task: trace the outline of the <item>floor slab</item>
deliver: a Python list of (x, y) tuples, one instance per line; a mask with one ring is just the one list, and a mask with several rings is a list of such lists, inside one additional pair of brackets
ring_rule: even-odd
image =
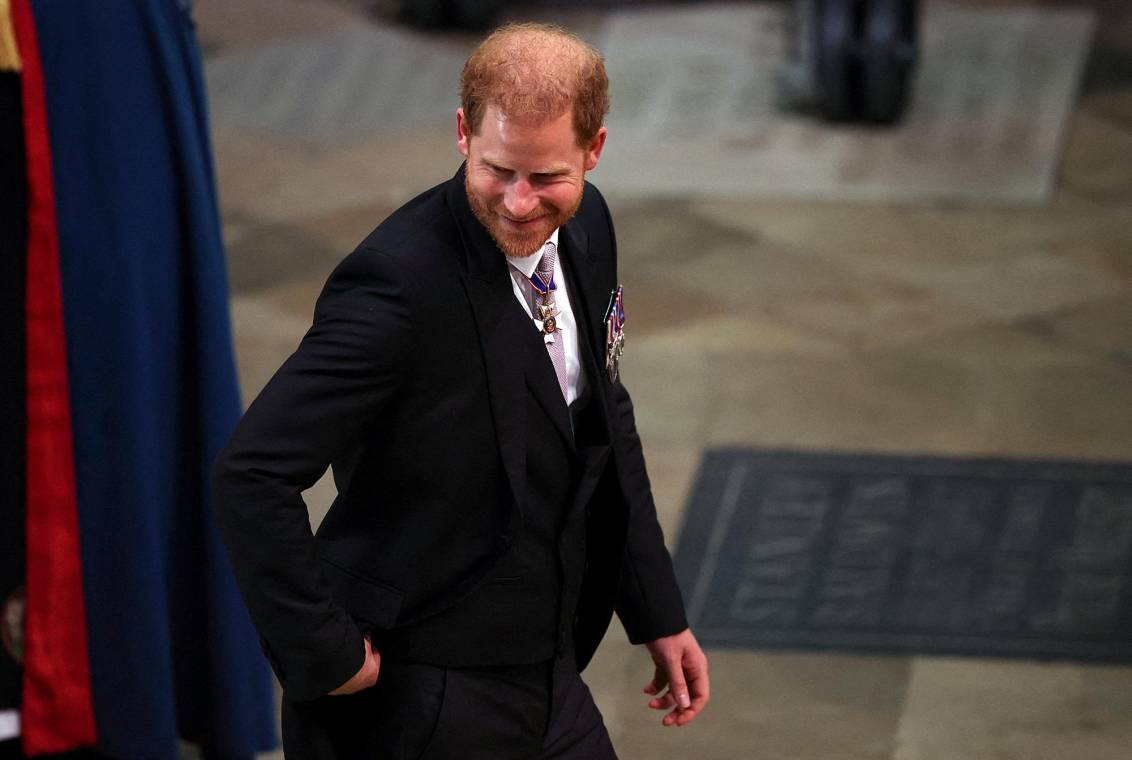
[(1057, 664), (1040, 665), (997, 661), (973, 661), (920, 658), (914, 664), (908, 686), (906, 706), (899, 726), (894, 760), (1062, 760), (1070, 756), (1076, 760), (1110, 760), (1125, 756), (1132, 737), (1132, 720), (1127, 709), (1132, 688), (1132, 670), (1125, 668), (1102, 668)]

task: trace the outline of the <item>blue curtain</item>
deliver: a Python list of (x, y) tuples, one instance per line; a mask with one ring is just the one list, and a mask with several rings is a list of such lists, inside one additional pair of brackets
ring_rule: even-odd
[(205, 744), (213, 757), (247, 757), (276, 745), (272, 681), (218, 538), (206, 482), (208, 468), (241, 412), (231, 343), (226, 281), (200, 59), (187, 4), (173, 0), (40, 0), (33, 2), (45, 78), (56, 191), (92, 685), (100, 751), (123, 760), (176, 759), (178, 737)]

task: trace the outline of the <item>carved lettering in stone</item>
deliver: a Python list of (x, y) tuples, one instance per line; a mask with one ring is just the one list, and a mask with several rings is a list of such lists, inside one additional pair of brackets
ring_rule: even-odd
[(899, 549), (898, 543), (899, 531), (905, 519), (909, 505), (909, 486), (905, 478), (885, 478), (865, 481), (851, 486), (846, 506), (838, 525), (837, 538), (833, 547), (832, 562), (836, 565), (864, 566), (891, 565)]
[(1073, 571), (1088, 571), (1119, 572), (1127, 565), (1130, 546), (1132, 546), (1132, 489), (1106, 486), (1093, 486), (1085, 488), (1075, 510), (1076, 523), (1073, 542), (1068, 551), (1067, 564)]
[(884, 566), (870, 567), (834, 567), (824, 575), (820, 598), (811, 615), (811, 623), (820, 626), (848, 626), (874, 628), (880, 624), (885, 597), (890, 581), (890, 569)]
[(906, 518), (909, 505), (910, 491), (907, 479), (899, 477), (864, 479), (850, 484), (846, 505), (836, 529), (836, 537), (829, 556), (829, 568), (823, 576), (812, 618), (815, 625), (852, 625), (869, 627), (878, 625), (889, 586), (892, 568), (899, 551), (900, 529)]
[(985, 631), (1016, 630), (1022, 626), (1028, 600), (1029, 580), (1034, 568), (1034, 562), (1024, 559), (1009, 557), (999, 557), (994, 561), (986, 588), (982, 595), (979, 625)]
[(961, 563), (944, 561), (930, 554), (916, 557), (912, 562), (902, 602), (901, 615), (904, 625), (915, 629), (932, 628), (947, 630), (961, 630), (969, 625), (973, 615), (968, 603), (975, 575), (973, 566)]
[(984, 541), (986, 530), (985, 519), (994, 505), (993, 485), (985, 482), (964, 480), (960, 481), (940, 481), (933, 484), (916, 539), (918, 547), (948, 557), (956, 557), (978, 549)]
[(1086, 634), (1110, 633), (1115, 627), (1120, 609), (1120, 601), (1124, 587), (1123, 579), (1116, 577), (1080, 573), (1071, 574), (1064, 578), (1058, 600), (1053, 627), (1062, 632), (1076, 632)]
[(829, 479), (801, 478), (785, 476), (770, 481), (759, 509), (752, 538), (732, 600), (730, 614), (739, 620), (780, 625), (797, 624), (800, 614), (800, 605), (806, 594), (814, 564), (814, 550), (822, 529), (824, 516), (830, 510), (834, 484)]
[(1013, 552), (1028, 552), (1037, 550), (1039, 546), (1041, 528), (1051, 494), (1049, 485), (1024, 483), (1015, 485), (1009, 489), (1005, 519), (998, 543), (999, 550)]

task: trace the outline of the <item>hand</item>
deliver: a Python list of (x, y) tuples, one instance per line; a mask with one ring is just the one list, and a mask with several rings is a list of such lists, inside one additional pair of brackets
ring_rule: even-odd
[[(673, 708), (661, 721), (664, 726), (684, 726), (693, 721), (708, 702), (710, 689), (706, 657), (689, 628), (680, 633), (658, 639), (645, 644), (656, 666), (654, 678), (644, 689), (645, 694), (656, 695), (648, 703), (650, 708), (658, 710)], [(664, 694), (659, 693), (666, 685), (669, 689)]]
[(330, 692), (330, 695), (345, 695), (352, 694), (375, 685), (379, 674), (380, 666), (380, 653), (373, 650), (369, 634), (363, 636), (365, 651), (365, 659), (359, 671), (346, 682), (339, 687)]

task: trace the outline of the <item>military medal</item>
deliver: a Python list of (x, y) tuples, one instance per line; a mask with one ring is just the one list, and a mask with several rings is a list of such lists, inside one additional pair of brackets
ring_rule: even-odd
[(533, 288), (541, 297), (541, 302), (536, 303), (537, 315), (534, 319), (536, 325), (542, 332), (546, 343), (554, 343), (554, 335), (557, 330), (557, 318), (559, 311), (551, 296), (557, 289), (553, 277), (545, 282), (537, 271), (529, 277)]
[(625, 319), (625, 313), (623, 303), (623, 288), (619, 284), (611, 295), (610, 306), (605, 320), (606, 328), (606, 369), (611, 382), (616, 382), (619, 375), (619, 363), (624, 351), (625, 339), (624, 329)]

